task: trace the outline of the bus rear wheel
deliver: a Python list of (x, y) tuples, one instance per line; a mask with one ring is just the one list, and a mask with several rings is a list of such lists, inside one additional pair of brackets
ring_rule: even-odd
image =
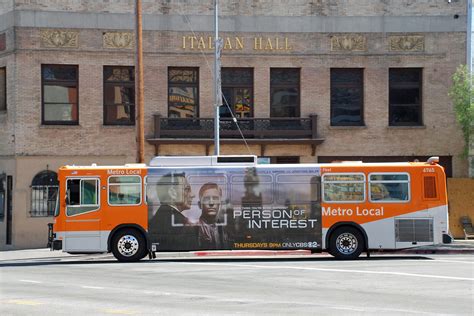
[(336, 229), (330, 236), (329, 247), (329, 253), (338, 259), (347, 260), (352, 260), (358, 258), (362, 252), (364, 248), (364, 240), (362, 235), (360, 231), (353, 227), (348, 226), (344, 226)]
[(144, 238), (142, 234), (138, 231), (134, 229), (124, 229), (117, 232), (114, 236), (112, 242), (112, 252), (116, 259), (121, 262), (133, 262), (138, 261), (143, 258), (146, 254), (146, 243)]

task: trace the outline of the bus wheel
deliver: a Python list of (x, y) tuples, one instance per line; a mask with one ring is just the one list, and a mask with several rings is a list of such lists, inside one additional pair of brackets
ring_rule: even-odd
[(329, 253), (338, 259), (349, 260), (358, 258), (362, 252), (364, 248), (364, 240), (362, 235), (358, 229), (349, 226), (345, 226), (336, 229), (331, 235), (329, 245)]
[(143, 258), (146, 254), (146, 243), (144, 238), (141, 233), (134, 229), (125, 229), (117, 232), (114, 236), (112, 242), (112, 252), (115, 257), (118, 261), (125, 262), (131, 262), (138, 261)]

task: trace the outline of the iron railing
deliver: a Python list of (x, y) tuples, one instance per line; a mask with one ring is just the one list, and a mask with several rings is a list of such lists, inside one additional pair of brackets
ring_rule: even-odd
[(40, 217), (53, 216), (56, 207), (57, 197), (59, 186), (57, 185), (31, 185), (31, 208), (30, 215), (33, 217)]
[[(312, 115), (308, 118), (245, 118), (237, 119), (237, 123), (241, 130), (244, 137), (248, 139), (317, 139), (317, 115)], [(164, 118), (157, 114), (154, 117), (154, 139), (165, 138), (208, 139), (212, 139), (214, 134), (214, 118)], [(241, 138), (237, 125), (231, 118), (220, 118), (220, 137), (226, 139)]]

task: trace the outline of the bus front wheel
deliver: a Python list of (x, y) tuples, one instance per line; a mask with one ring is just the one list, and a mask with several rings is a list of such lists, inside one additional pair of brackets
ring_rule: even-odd
[(360, 231), (353, 227), (347, 226), (337, 228), (330, 236), (329, 249), (329, 253), (338, 259), (347, 260), (352, 260), (358, 258), (362, 252), (364, 248), (364, 240), (362, 235)]
[(146, 243), (145, 239), (142, 234), (138, 231), (134, 229), (124, 229), (117, 232), (114, 236), (112, 242), (112, 252), (115, 257), (118, 261), (125, 262), (133, 262), (138, 261), (143, 258), (146, 254)]

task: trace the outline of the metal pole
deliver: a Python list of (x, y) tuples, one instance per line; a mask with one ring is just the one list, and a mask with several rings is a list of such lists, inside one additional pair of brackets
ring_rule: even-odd
[(142, 38), (142, 7), (141, 0), (136, 0), (136, 56), (135, 75), (136, 85), (136, 114), (137, 136), (137, 154), (136, 161), (139, 163), (145, 163), (144, 154), (144, 98), (143, 75), (143, 61)]
[(219, 113), (219, 109), (222, 102), (221, 91), (221, 80), (220, 71), (221, 65), (220, 58), (221, 46), (221, 42), (218, 35), (218, 0), (215, 0), (215, 37), (214, 41), (215, 45), (215, 53), (214, 76), (215, 100), (214, 130), (214, 155), (218, 156), (220, 151), (219, 138), (219, 131), (220, 127), (219, 120), (220, 120)]

